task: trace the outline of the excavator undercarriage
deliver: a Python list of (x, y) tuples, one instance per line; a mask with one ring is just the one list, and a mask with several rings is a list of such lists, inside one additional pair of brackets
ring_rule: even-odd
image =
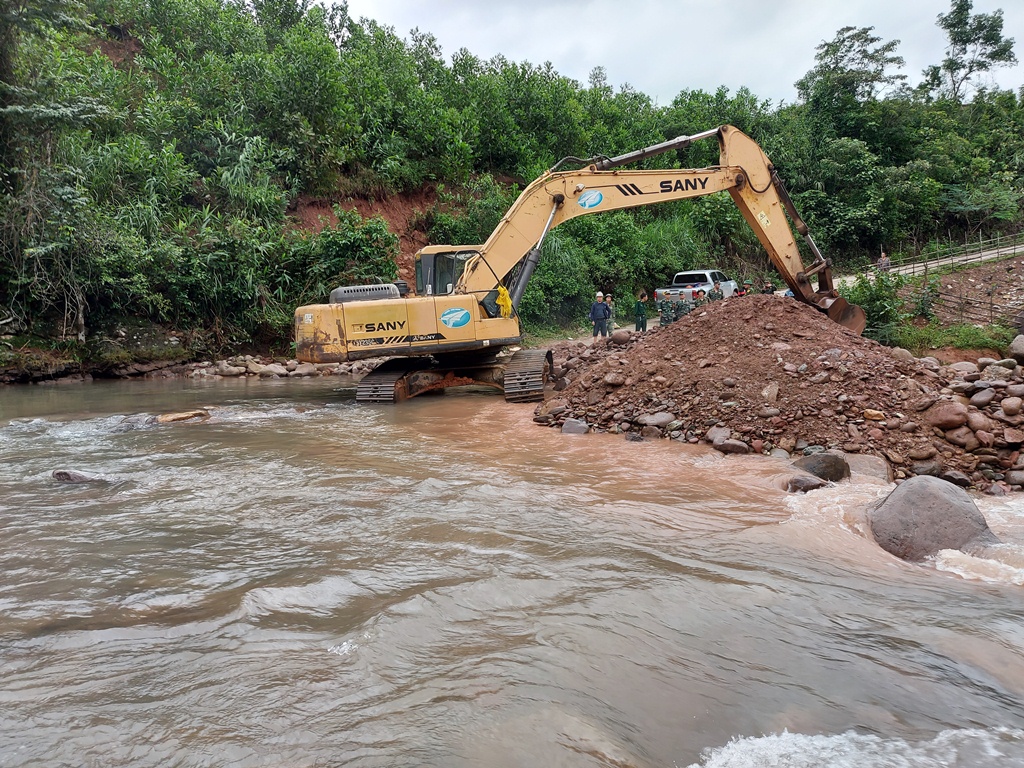
[(474, 385), (490, 387), (504, 392), (507, 402), (534, 402), (543, 400), (545, 383), (549, 380), (552, 368), (552, 353), (547, 349), (520, 349), (510, 355), (417, 357), (413, 358), (394, 358), (386, 361), (362, 378), (357, 386), (356, 401), (370, 403), (396, 403), (430, 392), (439, 392), (451, 387)]

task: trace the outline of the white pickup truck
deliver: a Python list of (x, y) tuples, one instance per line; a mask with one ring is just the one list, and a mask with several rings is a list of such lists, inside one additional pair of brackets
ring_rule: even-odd
[(707, 292), (711, 291), (717, 281), (725, 298), (732, 296), (738, 289), (738, 284), (720, 271), (712, 269), (705, 270), (694, 270), (679, 272), (675, 274), (670, 286), (657, 289), (655, 293), (655, 301), (669, 300), (676, 301), (681, 292), (684, 299), (693, 300), (692, 294), (697, 290), (703, 289)]

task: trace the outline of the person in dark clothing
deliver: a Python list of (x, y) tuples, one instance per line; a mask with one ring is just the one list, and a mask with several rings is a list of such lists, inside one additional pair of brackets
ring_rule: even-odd
[(590, 318), (593, 324), (593, 336), (596, 337), (599, 335), (607, 337), (607, 322), (610, 315), (610, 309), (604, 301), (604, 297), (603, 292), (599, 291), (596, 294), (596, 299), (591, 308), (590, 313)]
[(648, 299), (648, 295), (645, 291), (641, 291), (639, 295), (634, 309), (635, 323), (635, 331), (644, 333), (647, 329), (647, 308), (646, 303)]
[(775, 285), (769, 280), (766, 280), (763, 287), (761, 291), (762, 294), (774, 294), (777, 289)]

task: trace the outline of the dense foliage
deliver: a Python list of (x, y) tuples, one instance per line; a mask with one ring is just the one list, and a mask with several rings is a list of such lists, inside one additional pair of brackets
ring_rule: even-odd
[[(395, 278), (396, 236), (381, 222), (346, 214), (324, 232), (303, 233), (287, 212), (302, 196), (375, 198), (432, 184), (441, 187), (438, 205), (420, 221), (434, 242), (481, 242), (518, 192), (518, 187), (565, 156), (614, 155), (728, 122), (752, 135), (773, 159), (822, 248), (839, 264), (860, 265), (883, 247), (893, 254), (923, 250), (933, 242), (1021, 229), (1024, 182), (1024, 93), (984, 89), (978, 76), (1015, 60), (1012, 40), (1002, 36), (1002, 13), (973, 14), (971, 0), (957, 0), (937, 19), (949, 42), (944, 56), (912, 86), (899, 71), (898, 41), (883, 41), (869, 28), (845, 28), (817, 48), (816, 66), (798, 82), (799, 103), (776, 108), (747, 91), (683, 91), (666, 107), (626, 85), (615, 90), (598, 67), (584, 86), (545, 65), (479, 58), (463, 48), (447, 59), (429, 34), (400, 35), (371, 21), (350, 19), (344, 2), (329, 8), (298, 0), (15, 0), (0, 15), (0, 327), (74, 338), (126, 315), (208, 332), (220, 343), (287, 336), (292, 307), (324, 298), (334, 283)], [(521, 310), (533, 322), (578, 318), (595, 286), (622, 294), (655, 286), (677, 269), (720, 264), (752, 275), (771, 268), (730, 199), (717, 197), (576, 220), (552, 233)], [(699, 168), (718, 159), (713, 141), (646, 162)]]

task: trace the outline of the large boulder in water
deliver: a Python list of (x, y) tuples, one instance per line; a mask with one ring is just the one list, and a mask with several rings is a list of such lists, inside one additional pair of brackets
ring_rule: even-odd
[(868, 512), (870, 528), (877, 543), (888, 552), (908, 561), (920, 561), (945, 549), (956, 549), (971, 553), (999, 543), (971, 498), (963, 489), (937, 477), (919, 476), (906, 480)]
[(803, 457), (794, 461), (793, 465), (817, 477), (830, 482), (838, 482), (845, 478), (849, 478), (851, 474), (849, 465), (845, 458), (835, 454), (822, 452)]
[(73, 470), (55, 470), (51, 473), (54, 480), (66, 483), (87, 483), (96, 482), (98, 479)]

